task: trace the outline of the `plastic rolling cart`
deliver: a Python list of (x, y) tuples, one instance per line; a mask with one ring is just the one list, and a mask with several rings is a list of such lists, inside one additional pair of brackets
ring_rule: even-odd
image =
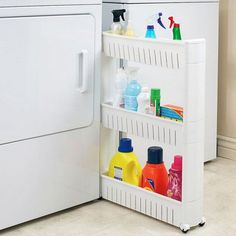
[[(108, 32), (103, 32), (103, 48), (105, 55), (113, 58), (132, 61), (156, 66), (166, 71), (167, 78), (170, 71), (183, 74), (182, 84), (179, 85), (179, 89), (182, 89), (183, 98), (184, 118), (183, 122), (178, 122), (162, 118), (125, 110), (121, 108), (114, 108), (111, 104), (107, 103), (102, 104), (102, 121), (103, 127), (117, 131), (124, 132), (144, 138), (154, 140), (157, 145), (164, 146), (165, 149), (177, 150), (183, 156), (182, 191), (182, 201), (180, 202), (172, 199), (114, 179), (109, 177), (105, 174), (101, 174), (101, 194), (103, 198), (180, 228), (186, 234), (190, 228), (196, 226), (202, 226), (206, 223), (203, 214), (203, 169), (204, 147), (204, 108), (205, 86), (205, 39), (200, 39), (183, 41), (163, 40), (158, 40), (124, 37), (126, 36), (113, 35)], [(168, 86), (173, 86), (170, 82)]]

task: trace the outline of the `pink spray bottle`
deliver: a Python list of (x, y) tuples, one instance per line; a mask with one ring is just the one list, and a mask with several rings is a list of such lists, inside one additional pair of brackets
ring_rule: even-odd
[(182, 156), (178, 155), (174, 156), (174, 163), (172, 163), (172, 165), (169, 171), (169, 181), (168, 185), (167, 196), (173, 199), (180, 201), (182, 200)]

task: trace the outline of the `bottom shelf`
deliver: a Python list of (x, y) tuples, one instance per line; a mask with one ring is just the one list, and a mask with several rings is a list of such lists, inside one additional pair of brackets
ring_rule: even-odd
[(118, 204), (139, 212), (170, 224), (179, 227), (181, 223), (181, 211), (182, 203), (164, 196), (148, 191), (139, 187), (134, 186), (118, 180), (111, 178), (104, 174), (101, 176), (102, 196), (105, 199)]

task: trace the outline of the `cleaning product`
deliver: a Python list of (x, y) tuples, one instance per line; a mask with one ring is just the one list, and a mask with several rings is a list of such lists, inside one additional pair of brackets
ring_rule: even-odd
[(138, 106), (138, 112), (142, 113), (149, 114), (150, 104), (150, 95), (149, 88), (147, 87), (142, 87), (142, 88), (141, 92), (137, 98)]
[(181, 121), (182, 123), (183, 119), (183, 107), (167, 104), (168, 105), (164, 105), (160, 107), (160, 116), (166, 118), (172, 119), (177, 121)]
[(179, 40), (183, 39), (181, 37), (180, 27), (180, 24), (174, 22), (176, 21), (174, 20), (173, 16), (170, 16), (168, 19), (170, 20), (170, 24), (169, 28), (172, 28), (173, 26), (173, 40)]
[(154, 25), (147, 25), (147, 28), (145, 38), (150, 38), (155, 39), (156, 37), (155, 30), (154, 29)]
[(125, 34), (124, 35), (126, 36), (135, 37), (135, 32), (133, 28), (133, 27), (132, 23), (129, 19), (128, 22)]
[(181, 201), (182, 199), (182, 156), (178, 155), (177, 155), (175, 156), (174, 157), (174, 162), (171, 167), (169, 171), (169, 181), (168, 185), (167, 196), (176, 200)]
[(163, 149), (160, 147), (154, 146), (148, 148), (148, 159), (146, 164), (142, 172), (142, 187), (150, 191), (151, 191), (164, 195), (166, 195), (167, 191), (168, 181), (168, 175), (167, 171), (163, 162)]
[(116, 75), (115, 82), (115, 94), (113, 102), (113, 107), (124, 107), (124, 93), (127, 86), (127, 75), (124, 69), (120, 68), (119, 68)]
[(150, 104), (150, 114), (157, 116), (160, 116), (160, 105), (161, 93), (159, 88), (153, 88), (151, 89)]
[(180, 24), (174, 23), (173, 34), (173, 39), (176, 40), (181, 40), (181, 39)]
[(141, 179), (142, 169), (137, 157), (136, 156), (133, 151), (133, 149), (131, 139), (127, 138), (122, 138), (119, 145), (118, 152), (115, 154), (110, 162), (108, 175), (111, 177), (116, 179), (122, 181), (129, 183), (133, 185), (140, 186), (141, 184)]
[(124, 9), (119, 9), (117, 10), (112, 10), (113, 18), (113, 22), (111, 26), (111, 32), (114, 34), (123, 34), (124, 30), (123, 31), (123, 27), (120, 21), (120, 16), (124, 22), (125, 21), (124, 17), (124, 13), (127, 11)]
[(136, 76), (138, 68), (132, 67), (130, 67), (126, 69), (126, 71), (128, 75), (129, 81), (130, 81), (127, 86), (125, 92), (125, 109), (135, 111), (137, 111), (138, 106), (137, 97), (140, 94), (141, 90), (141, 86), (137, 81)]

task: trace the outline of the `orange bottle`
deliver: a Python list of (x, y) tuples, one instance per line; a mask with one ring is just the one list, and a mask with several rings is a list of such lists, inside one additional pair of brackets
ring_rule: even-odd
[(163, 162), (163, 149), (160, 147), (153, 146), (155, 147), (149, 147), (148, 150), (148, 159), (146, 164), (142, 172), (142, 187), (150, 191), (152, 191), (166, 196), (168, 184), (168, 175), (167, 171)]

